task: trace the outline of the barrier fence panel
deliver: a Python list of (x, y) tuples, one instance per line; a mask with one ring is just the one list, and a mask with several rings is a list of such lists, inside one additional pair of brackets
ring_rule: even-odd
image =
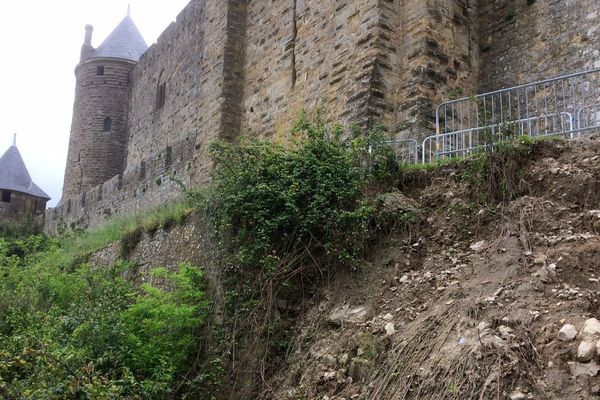
[(436, 109), (436, 136), (425, 139), (422, 150), (423, 161), (432, 158), (463, 155), (476, 148), (485, 147), (497, 141), (518, 135), (540, 136), (553, 135), (577, 136), (588, 131), (600, 128), (600, 69), (587, 71), (464, 98), (443, 103)]
[[(409, 139), (407, 140), (391, 140), (382, 142), (381, 145), (387, 147), (393, 160), (401, 164), (414, 164), (419, 163), (419, 143), (415, 140)], [(373, 148), (369, 147), (369, 154), (373, 154)], [(375, 162), (377, 160), (372, 160), (371, 163)]]

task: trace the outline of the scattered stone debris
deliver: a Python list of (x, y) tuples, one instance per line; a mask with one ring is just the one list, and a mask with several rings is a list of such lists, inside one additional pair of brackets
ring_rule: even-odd
[[(299, 345), (290, 362), (301, 365), (302, 373), (278, 375), (276, 395), (262, 399), (295, 400), (299, 398), (336, 400), (404, 398), (419, 393), (421, 398), (510, 399), (590, 399), (600, 394), (600, 273), (597, 268), (600, 254), (600, 210), (591, 211), (585, 207), (598, 208), (596, 193), (600, 193), (600, 157), (585, 168), (596, 168), (592, 173), (579, 167), (581, 162), (600, 154), (600, 135), (585, 156), (572, 150), (567, 160), (558, 153), (531, 161), (536, 165), (523, 171), (522, 180), (537, 187), (532, 194), (489, 207), (468, 209), (470, 196), (464, 184), (447, 176), (405, 194), (417, 200), (421, 224), (406, 237), (398, 235), (371, 255), (365, 277), (349, 276), (326, 290), (322, 309), (306, 317), (297, 341)], [(334, 310), (324, 314), (325, 328), (315, 330), (315, 322), (323, 317), (324, 310)], [(323, 350), (318, 357), (309, 356), (312, 347)], [(399, 206), (409, 202), (395, 195)], [(468, 386), (478, 388), (472, 393), (463, 393)], [(557, 167), (557, 173), (549, 177), (550, 167)], [(332, 380), (321, 384), (327, 372)], [(361, 309), (368, 302), (373, 308)]]
[(330, 313), (329, 318), (329, 322), (334, 325), (341, 326), (346, 323), (355, 324), (365, 323), (372, 318), (373, 312), (372, 308), (368, 306), (362, 306), (351, 308), (348, 304), (343, 306), (335, 309)]

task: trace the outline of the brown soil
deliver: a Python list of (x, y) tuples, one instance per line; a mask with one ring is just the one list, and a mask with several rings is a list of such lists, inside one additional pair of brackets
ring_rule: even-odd
[[(585, 318), (600, 317), (599, 295), (600, 259), (600, 210), (600, 179), (600, 138), (594, 137), (576, 142), (551, 142), (539, 147), (524, 164), (519, 176), (527, 189), (524, 196), (498, 205), (478, 205), (471, 187), (460, 180), (459, 171), (450, 167), (405, 188), (404, 193), (419, 205), (422, 221), (412, 232), (396, 232), (378, 244), (359, 271), (339, 274), (323, 291), (299, 321), (286, 359), (266, 382), (261, 399), (317, 399), (321, 400), (362, 399), (507, 399), (512, 398), (549, 399), (591, 399), (600, 391), (600, 376), (574, 376), (571, 372), (579, 341), (560, 342), (556, 336), (564, 323), (571, 323), (581, 330)], [(367, 308), (369, 316), (363, 320), (338, 324), (329, 320), (330, 312), (343, 306)]]

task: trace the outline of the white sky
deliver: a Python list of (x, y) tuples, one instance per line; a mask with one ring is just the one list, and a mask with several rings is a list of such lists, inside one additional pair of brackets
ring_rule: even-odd
[(0, 80), (0, 156), (12, 144), (13, 134), (17, 133), (17, 145), (33, 179), (52, 199), (49, 205), (54, 206), (60, 199), (67, 153), (75, 86), (74, 69), (79, 60), (79, 55), (84, 36), (84, 27), (87, 23), (94, 25), (93, 46), (97, 47), (116, 26), (126, 14), (128, 3), (132, 8), (132, 17), (148, 44), (154, 43), (160, 34), (186, 5), (190, 0), (2, 0), (0, 4)]

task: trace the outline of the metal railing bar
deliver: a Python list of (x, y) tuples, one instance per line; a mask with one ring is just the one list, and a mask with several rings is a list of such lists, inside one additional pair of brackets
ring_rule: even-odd
[(596, 68), (588, 70), (570, 74), (559, 76), (547, 79), (523, 84), (511, 87), (508, 87), (494, 91), (478, 94), (473, 96), (465, 97), (448, 101), (441, 104), (439, 107), (448, 105), (454, 103), (468, 100), (472, 98), (479, 98), (502, 92), (519, 89), (527, 87), (539, 85), (556, 81), (568, 79), (577, 77), (593, 73), (600, 72), (600, 68)]

